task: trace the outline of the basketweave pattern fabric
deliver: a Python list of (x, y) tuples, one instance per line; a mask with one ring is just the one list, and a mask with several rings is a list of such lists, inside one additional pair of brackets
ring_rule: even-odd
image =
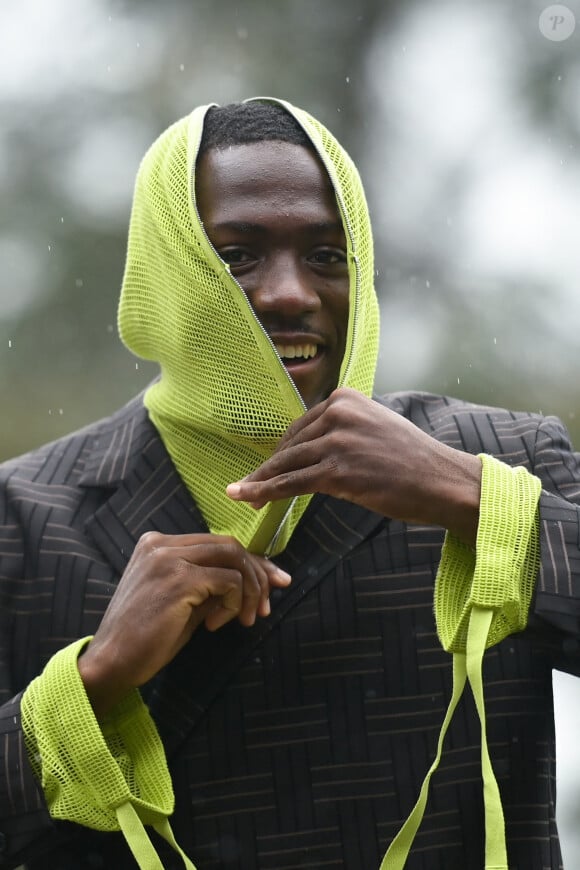
[[(214, 635), (200, 632), (186, 650), (147, 687), (145, 694), (167, 751), (176, 794), (174, 832), (199, 869), (374, 868), (413, 803), (430, 760), (451, 683), (449, 658), (436, 639), (432, 608), (433, 584), (442, 541), (442, 531), (390, 522), (346, 503), (316, 496), (285, 553), (276, 560), (295, 575), (291, 589), (274, 595), (272, 616), (248, 631), (235, 623)], [(12, 867), (25, 860), (30, 870), (134, 866), (121, 838), (50, 821), (28, 764), (18, 724), (18, 699), (11, 700), (40, 670), (53, 653), (75, 639), (94, 632), (139, 535), (149, 529), (177, 533), (203, 529), (201, 518), (138, 400), (113, 418), (2, 467), (0, 512), (0, 668), (3, 705), (0, 716), (0, 829), (7, 843), (0, 866)], [(554, 748), (550, 670), (553, 661), (578, 674), (580, 571), (578, 508), (546, 493), (541, 501), (542, 573), (531, 628), (489, 650), (484, 661), (489, 743), (504, 802), (511, 869), (541, 870), (562, 868), (554, 819)], [(533, 470), (547, 489), (579, 499), (579, 464), (556, 421), (484, 409), (428, 395), (396, 394), (387, 403), (439, 438), (475, 453), (484, 451)], [(467, 699), (457, 717), (410, 860), (409, 870), (460, 870), (481, 866), (483, 840), (479, 764), (479, 725)], [(177, 867), (174, 857), (166, 856), (166, 867)]]
[[(136, 355), (160, 363), (162, 376), (147, 393), (146, 405), (180, 474), (199, 505), (211, 532), (233, 535), (251, 550), (264, 553), (264, 540), (271, 541), (289, 504), (268, 505), (257, 512), (245, 503), (231, 501), (225, 494), (227, 484), (242, 478), (269, 456), (292, 421), (304, 413), (304, 406), (273, 345), (259, 323), (243, 291), (211, 245), (201, 223), (195, 203), (195, 161), (208, 105), (175, 123), (156, 140), (143, 159), (137, 176), (130, 225), (127, 258), (119, 309), (119, 331), (124, 342)], [(379, 316), (374, 286), (372, 237), (367, 206), (359, 175), (349, 156), (329, 132), (305, 112), (284, 102), (274, 100), (295, 116), (313, 142), (330, 175), (345, 228), (350, 283), (349, 312), (346, 347), (338, 385), (352, 387), (370, 396), (372, 391), (378, 350)], [(278, 538), (277, 549), (282, 551), (311, 498), (304, 495), (296, 500)]]

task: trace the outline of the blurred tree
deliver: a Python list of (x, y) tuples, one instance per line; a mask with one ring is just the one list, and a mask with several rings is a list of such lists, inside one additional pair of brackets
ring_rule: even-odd
[[(413, 199), (408, 177), (387, 172), (404, 135), (413, 137), (400, 108), (426, 98), (404, 63), (416, 42), (415, 62), (444, 64), (444, 35), (459, 48), (462, 31), (452, 31), (462, 15), (468, 27), (490, 26), (499, 61), (512, 58), (511, 68), (502, 67), (507, 104), (540, 135), (568, 144), (577, 137), (579, 117), (561, 83), (577, 74), (578, 62), (573, 40), (558, 45), (541, 38), (529, 4), (511, 4), (508, 15), (498, 3), (464, 6), (360, 0), (349, 4), (332, 0), (282, 0), (275, 4), (250, 0), (233, 5), (225, 0), (156, 3), (133, 0), (85, 0), (76, 18), (70, 19), (65, 3), (52, 5), (53, 40), (44, 40), (45, 68), (54, 70), (22, 95), (0, 87), (3, 126), (0, 130), (0, 190), (4, 207), (0, 216), (0, 393), (5, 412), (0, 441), (0, 457), (16, 454), (113, 409), (150, 380), (155, 368), (133, 359), (118, 343), (115, 323), (133, 181), (141, 154), (163, 127), (201, 101), (225, 102), (258, 93), (281, 95), (312, 110), (343, 140), (362, 170), (375, 220), (378, 276), (385, 328), (378, 387), (382, 390), (410, 387), (446, 391), (481, 401), (560, 413), (580, 441), (574, 388), (566, 374), (579, 358), (574, 333), (544, 313), (561, 305), (556, 284), (534, 279), (465, 270), (458, 261), (461, 213), (487, 139), (481, 138), (426, 174), (435, 144), (409, 140), (407, 176), (424, 177), (429, 191), (416, 218), (405, 225), (389, 207), (398, 195)], [(502, 29), (510, 33), (507, 53), (498, 42)], [(29, 25), (23, 7), (19, 26), (23, 34)], [(416, 102), (416, 111), (427, 115), (428, 103)], [(392, 59), (388, 68), (377, 65), (376, 57)], [(447, 92), (437, 95), (444, 116)], [(498, 110), (498, 125), (507, 123)], [(424, 52), (435, 41), (432, 55)]]

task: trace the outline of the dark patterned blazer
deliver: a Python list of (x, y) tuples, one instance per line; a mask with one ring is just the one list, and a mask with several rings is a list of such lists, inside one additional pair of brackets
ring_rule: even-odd
[[(212, 634), (200, 628), (185, 649), (143, 691), (165, 745), (177, 797), (173, 831), (200, 870), (295, 870), (373, 870), (413, 804), (434, 754), (438, 733), (451, 691), (451, 658), (438, 645), (432, 609), (433, 586), (443, 538), (442, 530), (389, 520), (344, 501), (316, 495), (279, 563), (294, 576), (290, 589), (273, 591), (271, 616), (248, 629), (235, 622)], [(140, 534), (152, 529), (173, 534), (207, 530), (201, 516), (177, 474), (138, 397), (112, 417), (4, 465), (0, 473), (0, 867), (51, 870), (135, 867), (120, 835), (104, 834), (50, 819), (28, 761), (20, 726), (19, 695), (56, 651), (76, 638), (94, 633)], [(524, 465), (541, 478), (545, 491), (540, 500), (541, 564), (529, 627), (485, 653), (484, 667), (489, 745), (504, 804), (511, 870), (555, 870), (562, 867), (555, 823), (555, 752), (551, 668), (580, 672), (580, 561), (579, 536), (580, 456), (573, 453), (558, 420), (476, 406), (429, 394), (390, 395), (384, 402), (436, 437), (461, 450), (494, 454), (510, 464)], [(440, 768), (432, 783), (427, 811), (407, 865), (410, 870), (480, 870), (483, 866), (483, 814), (480, 773), (480, 731), (472, 699), (467, 695), (455, 715)], [(180, 867), (179, 860), (160, 846), (166, 868)]]

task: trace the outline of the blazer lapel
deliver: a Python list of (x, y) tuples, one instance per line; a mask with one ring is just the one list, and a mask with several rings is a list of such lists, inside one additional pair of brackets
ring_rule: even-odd
[(141, 535), (147, 531), (155, 530), (168, 534), (208, 532), (202, 516), (176, 471), (158, 434), (150, 421), (140, 396), (112, 418), (110, 424), (104, 431), (100, 431), (94, 439), (80, 484), (86, 487), (99, 487), (111, 493), (86, 523), (86, 531), (118, 573), (122, 574)]

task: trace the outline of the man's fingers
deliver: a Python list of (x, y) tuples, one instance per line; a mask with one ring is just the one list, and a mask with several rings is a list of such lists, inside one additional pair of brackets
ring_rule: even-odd
[[(249, 626), (254, 623), (257, 615), (266, 616), (270, 613), (269, 597), (271, 586), (286, 587), (291, 581), (291, 576), (267, 559), (249, 553), (240, 547), (234, 554), (241, 558), (232, 560), (231, 567), (202, 567), (199, 562), (195, 564), (188, 562), (188, 573), (192, 572), (194, 584), (196, 575), (203, 571), (204, 582), (194, 592), (212, 599), (216, 602), (205, 619), (206, 626), (211, 630), (221, 627), (236, 616), (243, 625)], [(213, 560), (215, 554), (201, 545), (203, 559)], [(189, 548), (184, 548), (187, 556)]]
[[(326, 430), (322, 415), (326, 401), (316, 406), (302, 417), (293, 422), (279, 443), (273, 455), (260, 466), (241, 480), (228, 485), (226, 492), (233, 500), (252, 501), (241, 494), (240, 486), (249, 482), (265, 481), (295, 469), (299, 469), (315, 464), (319, 461), (321, 440)], [(252, 506), (260, 506), (270, 499), (264, 499), (261, 504)]]
[[(279, 588), (287, 586), (291, 581), (291, 577), (285, 572), (273, 563), (264, 558), (248, 554), (248, 588), (252, 589), (252, 579), (249, 571), (253, 570), (260, 592), (257, 602), (251, 593), (246, 597), (245, 593), (242, 610), (240, 614), (240, 622), (245, 625), (252, 625), (255, 621), (256, 615), (267, 617), (270, 613), (270, 603), (269, 599), (271, 586), (275, 586)], [(246, 589), (246, 577), (243, 588)]]
[(324, 492), (320, 463), (308, 467), (281, 473), (267, 480), (259, 481), (253, 481), (245, 480), (228, 486), (226, 491), (230, 498), (248, 503), (256, 509), (263, 507), (266, 503), (308, 494), (316, 492)]
[(240, 614), (240, 620), (244, 625), (253, 624), (257, 615), (266, 616), (270, 615), (270, 603), (269, 599), (270, 591), (270, 583), (269, 576), (264, 566), (258, 559), (254, 559), (254, 568), (260, 588), (260, 595), (255, 609), (248, 614), (248, 620), (244, 621), (244, 614)]
[(191, 566), (189, 582), (191, 585), (190, 602), (193, 609), (203, 608), (203, 620), (209, 630), (216, 630), (237, 617), (245, 625), (252, 625), (262, 597), (262, 591), (253, 567), (245, 567), (244, 571), (227, 568), (207, 568), (199, 569), (199, 566)]
[(271, 586), (284, 587), (291, 581), (290, 575), (268, 560), (247, 552), (235, 538), (210, 534), (167, 536), (153, 532), (143, 536), (139, 545), (142, 555), (155, 575), (162, 577), (168, 572), (181, 574), (183, 602), (189, 601), (193, 609), (204, 608), (200, 618), (210, 630), (215, 630), (236, 617), (246, 626), (253, 625), (257, 615), (266, 616), (270, 613), (269, 595)]
[(291, 581), (291, 576), (272, 563), (267, 564), (267, 560), (248, 554), (248, 560), (244, 568), (244, 573), (236, 589), (230, 587), (223, 595), (215, 599), (215, 603), (205, 618), (205, 624), (208, 630), (215, 631), (236, 617), (245, 626), (253, 625), (257, 615), (264, 617), (270, 615), (270, 606), (269, 597), (271, 585), (286, 587)]
[(265, 571), (270, 585), (278, 587), (285, 587), (291, 582), (292, 576), (267, 558), (255, 556)]
[(197, 533), (172, 535), (154, 531), (148, 531), (141, 535), (137, 547), (140, 550), (153, 551), (159, 548), (176, 547), (180, 548), (185, 547), (198, 546), (202, 544), (211, 544), (221, 542), (233, 542), (234, 538), (227, 538), (209, 533)]
[(267, 502), (323, 490), (316, 488), (320, 482), (320, 467), (323, 456), (323, 441), (321, 437), (309, 442), (288, 447), (275, 454), (247, 477), (226, 487), (226, 493), (232, 500), (246, 501), (256, 508), (262, 507)]
[(319, 403), (309, 410), (302, 416), (292, 422), (282, 437), (276, 448), (277, 451), (297, 444), (311, 440), (316, 437), (319, 437), (324, 427), (319, 424), (328, 404), (328, 400)]
[(245, 501), (255, 508), (260, 508), (269, 501), (316, 491), (315, 489), (300, 488), (300, 484), (306, 485), (306, 478), (296, 479), (297, 487), (288, 487), (286, 479), (282, 492), (277, 496), (265, 493), (273, 493), (275, 489), (265, 488), (250, 488), (248, 484), (275, 480), (296, 471), (303, 471), (321, 463), (328, 451), (326, 440), (336, 420), (336, 414), (329, 398), (308, 411), (304, 416), (293, 422), (278, 444), (274, 454), (261, 465), (241, 480), (233, 482), (226, 487), (226, 493), (232, 500)]
[(248, 555), (244, 563), (243, 578), (243, 592), (242, 605), (239, 616), (239, 621), (246, 626), (253, 625), (258, 611), (262, 602), (269, 597), (269, 588), (268, 579), (265, 571)]

